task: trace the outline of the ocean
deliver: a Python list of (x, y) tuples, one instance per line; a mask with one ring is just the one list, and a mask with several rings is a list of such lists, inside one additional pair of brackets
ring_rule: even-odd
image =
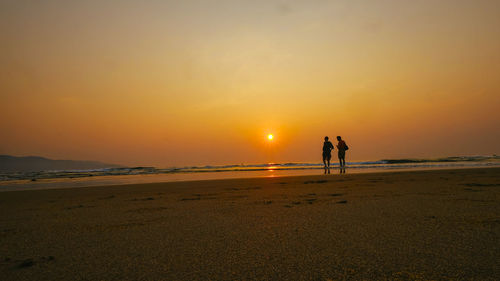
[[(37, 189), (126, 184), (152, 182), (202, 180), (236, 178), (269, 177), (300, 175), (324, 174), (323, 163), (298, 163), (292, 162), (287, 163), (237, 164), (232, 165), (198, 166), (160, 168), (154, 167), (127, 167), (84, 170), (53, 170), (49, 171), (0, 173), (0, 191), (24, 189)], [(357, 173), (435, 169), (449, 169), (500, 166), (500, 156), (461, 156), (432, 159), (387, 159), (374, 161), (347, 162), (346, 173)], [(339, 173), (338, 163), (333, 162), (330, 173)]]

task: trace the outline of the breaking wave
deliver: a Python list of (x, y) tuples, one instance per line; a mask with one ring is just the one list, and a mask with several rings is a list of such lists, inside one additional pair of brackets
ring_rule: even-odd
[[(220, 172), (237, 172), (254, 171), (277, 170), (294, 170), (323, 169), (323, 163), (300, 163), (290, 162), (288, 163), (238, 164), (207, 166), (176, 167), (168, 168), (144, 167), (128, 167), (82, 170), (65, 170), (49, 171), (0, 173), (0, 181), (25, 180), (35, 181), (39, 179), (72, 178), (94, 177), (99, 176), (130, 175), (170, 174), (177, 173), (197, 173)], [(500, 166), (500, 157), (495, 155), (493, 156), (461, 156), (431, 159), (387, 159), (376, 161), (347, 162), (348, 169), (405, 169), (418, 168), (477, 167)], [(332, 163), (333, 168), (338, 166), (338, 163)]]

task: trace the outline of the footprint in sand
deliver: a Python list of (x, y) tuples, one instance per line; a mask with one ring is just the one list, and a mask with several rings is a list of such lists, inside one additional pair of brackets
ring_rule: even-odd
[(467, 184), (463, 184), (470, 187), (489, 187), (500, 186), (500, 184), (490, 184), (474, 183), (465, 183)]
[(474, 189), (470, 188), (466, 188), (463, 190), (471, 192), (480, 192), (483, 190)]
[(135, 198), (130, 201), (150, 201), (156, 199), (152, 197), (148, 197), (146, 198), (142, 198), (138, 199), (140, 198)]
[(238, 191), (251, 190), (258, 190), (262, 188), (257, 186), (255, 187), (251, 187), (235, 188), (228, 188), (224, 190), (234, 191)]
[[(53, 261), (55, 260), (54, 256), (46, 256), (48, 257), (43, 257), (39, 258), (36, 260), (32, 258), (27, 259), (23, 260), (20, 260), (12, 261), (18, 263), (16, 267), (21, 269), (24, 268), (28, 268), (33, 266), (37, 263), (41, 263)], [(11, 260), (10, 258), (6, 258), (5, 257), (4, 262), (11, 262)]]
[(181, 198), (180, 201), (190, 201), (197, 200), (201, 200), (201, 197), (195, 197), (193, 198)]
[(180, 201), (189, 201), (198, 200), (217, 199), (216, 195), (219, 195), (216, 193), (209, 193), (205, 194), (193, 194), (194, 197), (186, 198), (181, 198)]
[(327, 180), (318, 180), (316, 181), (305, 181), (304, 184), (315, 184), (326, 183), (329, 181)]
[(309, 204), (313, 204), (317, 199), (313, 198), (309, 199), (304, 200)]
[(344, 195), (340, 193), (332, 193), (334, 194), (329, 194), (329, 196), (335, 197)]
[(80, 205), (73, 206), (67, 207), (64, 209), (69, 210), (83, 208), (91, 208), (96, 206), (85, 206), (80, 204)]

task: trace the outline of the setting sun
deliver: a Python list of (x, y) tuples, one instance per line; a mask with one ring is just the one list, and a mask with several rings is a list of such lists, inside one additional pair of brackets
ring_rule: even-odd
[(269, 139), (267, 140), (273, 140), (274, 138), (275, 137), (271, 134), (268, 134), (267, 138)]

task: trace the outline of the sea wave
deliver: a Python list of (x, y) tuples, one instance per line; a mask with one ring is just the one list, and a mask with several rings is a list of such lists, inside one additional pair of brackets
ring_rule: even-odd
[[(237, 172), (254, 171), (277, 170), (298, 170), (323, 169), (323, 163), (317, 163), (286, 162), (288, 163), (271, 163), (216, 165), (162, 168), (145, 166), (131, 167), (121, 167), (97, 169), (85, 170), (65, 170), (29, 172), (14, 172), (4, 173), (0, 172), (0, 181), (25, 180), (35, 181), (39, 179), (72, 178), (77, 178), (103, 176), (132, 175), (168, 174), (177, 173), (198, 173), (221, 172)], [(368, 161), (348, 162), (347, 164), (349, 169), (396, 169), (429, 168), (464, 167), (477, 167), (500, 166), (500, 156), (492, 155), (494, 156), (460, 156), (430, 159), (387, 159), (376, 161)], [(338, 163), (333, 163), (332, 166), (337, 167)]]
[(492, 155), (494, 156), (458, 156), (441, 158), (431, 159), (388, 159), (380, 160), (386, 164), (391, 164), (414, 163), (429, 163), (452, 162), (480, 162), (496, 160), (500, 160), (500, 156)]

